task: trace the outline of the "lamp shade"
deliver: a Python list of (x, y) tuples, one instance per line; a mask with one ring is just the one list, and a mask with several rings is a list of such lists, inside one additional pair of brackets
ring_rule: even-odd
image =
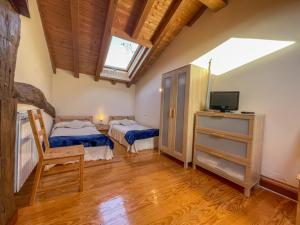
[(104, 119), (104, 114), (101, 113), (97, 115), (96, 118), (97, 121), (103, 121)]

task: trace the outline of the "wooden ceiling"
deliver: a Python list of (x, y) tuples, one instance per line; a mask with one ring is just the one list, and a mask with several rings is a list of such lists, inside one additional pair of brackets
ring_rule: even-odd
[[(79, 77), (79, 73), (91, 75), (97, 80), (101, 79), (110, 80), (114, 83), (119, 82), (127, 83), (129, 85), (136, 83), (144, 74), (181, 30), (185, 26), (191, 26), (202, 14), (207, 8), (211, 10), (217, 11), (227, 5), (225, 0), (37, 0), (38, 5), (43, 27), (52, 65), (53, 72), (55, 73), (57, 68), (73, 71), (75, 77)], [(135, 42), (145, 47), (138, 62), (134, 64), (135, 68), (130, 69), (130, 79), (126, 81), (116, 78), (108, 78), (99, 75), (103, 70), (112, 35)]]

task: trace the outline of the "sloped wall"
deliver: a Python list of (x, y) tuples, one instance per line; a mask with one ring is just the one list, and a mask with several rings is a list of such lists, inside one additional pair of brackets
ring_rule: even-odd
[(191, 27), (186, 27), (176, 38), (142, 79), (136, 84), (136, 118), (141, 122), (153, 126), (159, 127), (160, 95), (159, 90), (161, 83), (161, 74), (190, 63), (194, 60), (231, 37), (255, 38), (297, 41), (294, 45), (223, 75), (214, 79), (213, 90), (239, 90), (241, 94), (240, 109), (255, 111), (266, 115), (265, 134), (263, 152), (262, 174), (273, 179), (279, 180), (291, 185), (297, 186), (296, 176), (300, 169), (300, 105), (297, 101), (300, 97), (300, 78), (299, 74), (300, 68), (300, 33), (298, 28), (300, 24), (300, 2), (296, 0), (231, 0), (227, 7), (216, 13), (206, 11), (202, 17)]

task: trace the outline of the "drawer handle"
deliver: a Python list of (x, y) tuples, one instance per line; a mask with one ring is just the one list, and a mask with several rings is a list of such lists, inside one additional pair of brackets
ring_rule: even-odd
[(171, 109), (170, 107), (169, 112), (169, 116), (170, 118), (174, 118), (175, 116), (175, 109)]

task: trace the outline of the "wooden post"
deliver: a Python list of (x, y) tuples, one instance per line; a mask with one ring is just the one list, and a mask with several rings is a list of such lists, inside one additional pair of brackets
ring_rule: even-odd
[(16, 113), (17, 101), (13, 98), (14, 88), (14, 79), (16, 60), (20, 36), (20, 19), (18, 14), (13, 9), (8, 0), (0, 0), (0, 224), (7, 224), (16, 214), (16, 209), (14, 199), (13, 186), (14, 164), (15, 126), (16, 128)]

